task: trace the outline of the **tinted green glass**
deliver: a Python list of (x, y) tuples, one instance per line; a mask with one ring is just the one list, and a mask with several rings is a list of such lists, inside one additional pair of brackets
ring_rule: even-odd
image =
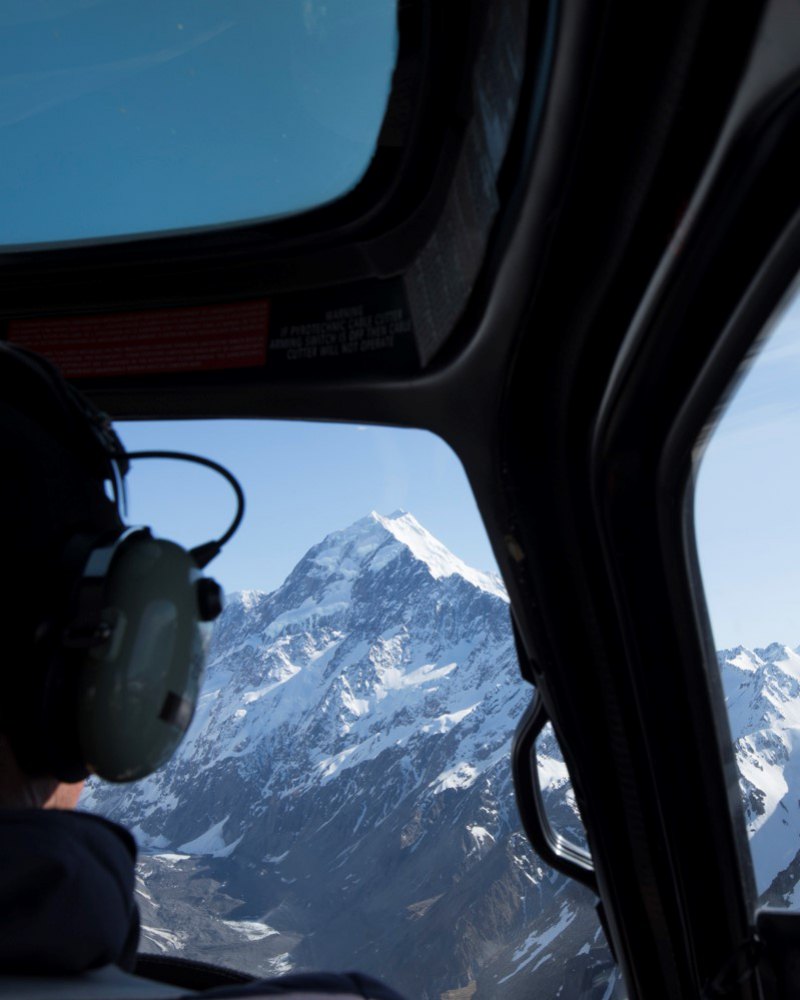
[(371, 161), (388, 98), (397, 49), (396, 0), (82, 0), (15, 0), (0, 7), (0, 188), (3, 192), (0, 245), (95, 238), (214, 225), (300, 212), (336, 198), (356, 185)]

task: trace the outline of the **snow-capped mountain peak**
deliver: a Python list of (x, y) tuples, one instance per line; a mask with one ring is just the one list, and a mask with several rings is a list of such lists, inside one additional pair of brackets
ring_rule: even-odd
[(508, 599), (504, 586), (497, 575), (479, 571), (469, 566), (451, 552), (437, 539), (426, 530), (410, 513), (401, 510), (385, 517), (373, 511), (370, 516), (413, 554), (420, 561), (427, 565), (432, 576), (437, 579), (457, 574), (475, 586), (504, 600)]
[(387, 516), (374, 511), (342, 530), (331, 533), (308, 553), (308, 558), (314, 566), (313, 575), (322, 576), (335, 572), (340, 579), (351, 579), (365, 571), (378, 572), (405, 552), (426, 566), (431, 576), (436, 580), (457, 575), (479, 589), (507, 601), (506, 591), (498, 575), (481, 571), (468, 566), (420, 524), (412, 514), (402, 510), (397, 510)]

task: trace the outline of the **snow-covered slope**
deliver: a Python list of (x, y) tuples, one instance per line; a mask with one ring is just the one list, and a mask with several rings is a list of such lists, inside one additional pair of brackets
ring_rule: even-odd
[[(430, 795), (472, 784), (495, 765), (530, 692), (517, 679), (504, 592), (496, 578), (468, 568), (420, 526), (411, 515), (399, 512), (386, 519), (374, 513), (311, 549), (275, 594), (248, 592), (231, 596), (214, 636), (204, 689), (195, 720), (177, 762), (148, 781), (131, 787), (125, 794), (145, 840), (159, 847), (165, 834), (164, 821), (197, 852), (201, 843), (221, 851), (230, 844), (235, 822), (219, 812), (202, 832), (174, 815), (182, 790), (230, 771), (234, 761), (238, 778), (257, 782), (259, 799), (295, 797), (323, 785), (384, 754), (392, 756), (458, 730), (458, 759), (444, 759), (442, 771), (424, 775)], [(403, 784), (422, 783), (424, 776), (408, 772)], [(86, 801), (90, 805), (101, 794), (98, 788)]]
[[(510, 738), (531, 692), (518, 676), (505, 593), (497, 577), (467, 567), (406, 512), (387, 516), (373, 513), (312, 547), (277, 591), (234, 594), (214, 630), (204, 692), (188, 737), (174, 762), (148, 780), (126, 788), (91, 784), (82, 804), (132, 825), (144, 850), (139, 889), (146, 947), (230, 962), (263, 975), (292, 968), (355, 965), (394, 981), (410, 996), (436, 996), (450, 989), (477, 989), (477, 997), (524, 997), (534, 976), (537, 995), (547, 997), (612, 967), (587, 895), (543, 867), (519, 831), (509, 772)], [(739, 768), (759, 891), (772, 903), (800, 905), (800, 654), (775, 643), (765, 649), (721, 651), (718, 658)], [(540, 746), (540, 767), (554, 820), (563, 831), (580, 840), (582, 831), (564, 766), (551, 733)]]
[(800, 849), (800, 655), (789, 647), (774, 643), (763, 649), (750, 650), (740, 647), (718, 653), (724, 692), (735, 746), (758, 891), (769, 895), (770, 902), (800, 904), (800, 897), (792, 898), (800, 879), (800, 864), (797, 860)]
[[(564, 946), (582, 969), (606, 962), (591, 901), (540, 864), (519, 832), (510, 779), (509, 740), (532, 692), (519, 678), (504, 589), (496, 577), (467, 567), (406, 512), (371, 514), (311, 548), (276, 592), (233, 594), (215, 628), (203, 694), (191, 730), (175, 761), (148, 780), (125, 788), (91, 784), (82, 804), (132, 825), (147, 855), (140, 874), (148, 947), (220, 959), (213, 949), (239, 942), (229, 960), (262, 973), (278, 968), (359, 966), (394, 982), (410, 996), (431, 996), (479, 982), (478, 997), (524, 996), (534, 965), (539, 996), (556, 996)], [(580, 829), (563, 767), (551, 736), (542, 746), (554, 815), (564, 831)], [(207, 884), (207, 905), (196, 905), (198, 884)], [(170, 924), (166, 913), (179, 914), (184, 926)]]

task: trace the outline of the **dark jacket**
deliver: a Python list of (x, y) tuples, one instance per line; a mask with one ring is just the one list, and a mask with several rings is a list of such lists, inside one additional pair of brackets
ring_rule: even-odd
[(93, 815), (56, 810), (0, 810), (0, 972), (33, 975), (74, 974), (112, 964), (131, 971), (134, 967), (139, 935), (138, 913), (133, 897), (136, 848), (133, 838), (124, 829)]

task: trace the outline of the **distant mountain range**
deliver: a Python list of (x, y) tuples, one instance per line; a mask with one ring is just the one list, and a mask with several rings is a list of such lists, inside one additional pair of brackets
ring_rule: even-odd
[[(533, 691), (519, 677), (505, 592), (499, 578), (467, 567), (406, 512), (386, 517), (373, 513), (311, 547), (277, 591), (232, 594), (212, 636), (204, 692), (188, 737), (176, 758), (160, 773), (130, 787), (90, 783), (80, 804), (133, 827), (142, 851), (138, 887), (145, 950), (171, 951), (266, 975), (306, 968), (359, 968), (384, 978), (410, 998), (515, 1000), (530, 996), (611, 997), (623, 995), (588, 892), (543, 866), (521, 832), (511, 789), (510, 736)], [(800, 723), (800, 656), (783, 646), (762, 650), (730, 650), (719, 654), (753, 838), (760, 887), (786, 904), (800, 879), (800, 771), (794, 768), (792, 735)], [(583, 835), (568, 777), (552, 734), (540, 743), (540, 767), (553, 823), (576, 840)]]
[(774, 643), (765, 648), (752, 650), (739, 647), (717, 653), (739, 771), (757, 890), (765, 902), (780, 906), (800, 907), (800, 654), (789, 647)]

